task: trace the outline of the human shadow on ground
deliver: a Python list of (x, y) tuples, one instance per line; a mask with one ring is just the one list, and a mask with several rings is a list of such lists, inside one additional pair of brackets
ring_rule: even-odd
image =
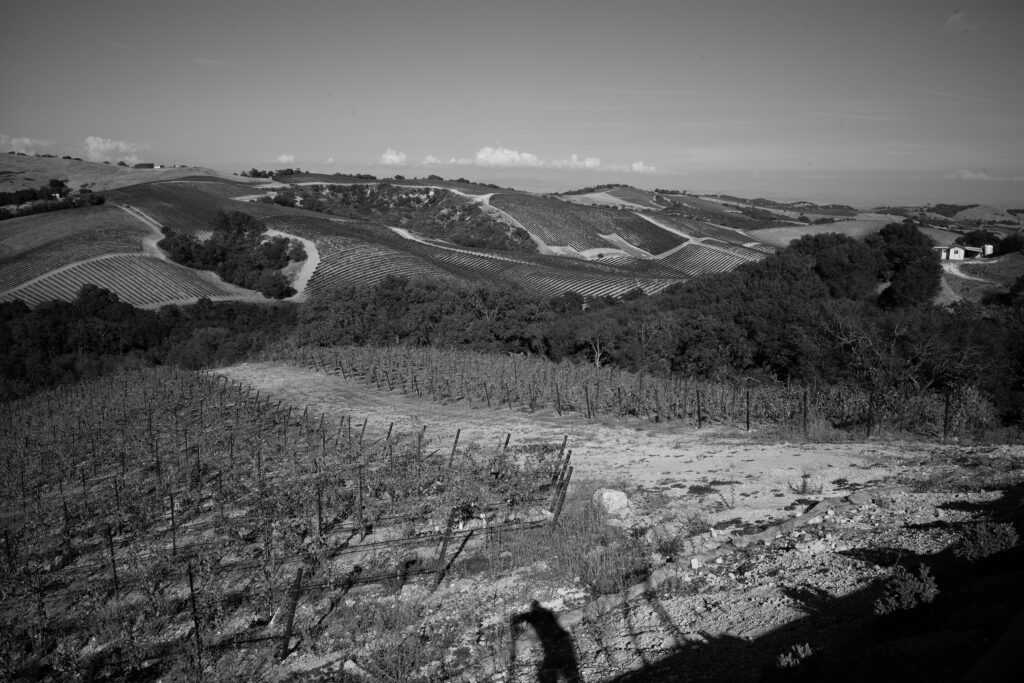
[[(540, 605), (539, 601), (533, 600), (529, 610), (513, 615), (510, 619), (510, 627), (514, 637), (525, 623), (532, 627), (541, 645), (544, 658), (535, 666), (538, 683), (555, 683), (562, 680), (568, 683), (582, 683), (574, 642), (571, 635), (560, 625), (554, 612)], [(514, 651), (514, 639), (512, 645)]]
[[(937, 554), (923, 555), (899, 548), (858, 549), (844, 552), (850, 558), (894, 571), (900, 566), (916, 577), (922, 564), (927, 566), (940, 591), (933, 601), (883, 614), (876, 613), (876, 601), (888, 592), (888, 575), (844, 596), (834, 596), (812, 586), (789, 587), (783, 591), (806, 615), (750, 641), (728, 634), (691, 634), (668, 655), (635, 671), (604, 679), (622, 683), (685, 681), (862, 681), (866, 680), (935, 681), (1019, 681), (1019, 648), (1011, 644), (1024, 635), (1024, 547), (1019, 540), (1016, 546), (973, 561), (955, 551), (956, 543)], [(952, 525), (965, 534), (980, 520), (1013, 524), (1019, 536), (1024, 536), (1024, 485), (1004, 489), (996, 501), (956, 506), (978, 514), (978, 519)], [(669, 617), (665, 607), (656, 611), (662, 621)], [(674, 624), (669, 629), (674, 635), (684, 630)], [(661, 600), (652, 592), (648, 601)]]

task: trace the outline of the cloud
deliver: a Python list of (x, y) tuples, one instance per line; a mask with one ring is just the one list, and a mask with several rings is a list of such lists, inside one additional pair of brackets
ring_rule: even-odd
[(966, 33), (972, 31), (975, 27), (973, 23), (969, 20), (966, 12), (958, 9), (953, 12), (949, 15), (944, 23), (944, 29), (950, 32), (960, 34)]
[(335, 159), (332, 155), (326, 159), (324, 163), (327, 164), (333, 164), (335, 163)]
[(289, 164), (295, 162), (295, 155), (292, 154), (282, 153), (276, 159), (277, 162), (283, 164)]
[(54, 142), (49, 140), (35, 139), (28, 137), (14, 137), (4, 134), (0, 134), (0, 147), (5, 151), (12, 151), (28, 154), (34, 154), (43, 149), (47, 149), (53, 146)]
[(123, 161), (127, 163), (137, 163), (141, 160), (138, 154), (142, 146), (127, 141), (104, 138), (96, 136), (87, 136), (84, 142), (85, 155), (88, 160), (96, 162), (111, 161)]
[[(592, 156), (583, 156), (573, 153), (566, 159), (547, 160), (533, 153), (510, 148), (485, 146), (480, 148), (473, 157), (462, 157), (450, 156), (446, 161), (434, 155), (426, 155), (420, 163), (425, 166), (438, 165), (463, 166), (473, 166), (491, 168), (543, 168), (563, 170), (604, 170), (624, 172), (651, 173), (655, 172), (655, 168), (641, 161), (629, 165), (623, 164), (604, 165), (600, 158)], [(389, 149), (387, 153), (400, 154)], [(406, 155), (401, 154), (403, 163)], [(382, 154), (382, 162), (386, 163)]]
[(478, 166), (493, 167), (539, 167), (545, 165), (535, 154), (502, 147), (483, 147), (476, 153), (475, 162)]
[(407, 158), (406, 154), (389, 147), (380, 156), (380, 163), (391, 166), (403, 165), (406, 164)]
[(562, 169), (585, 169), (594, 170), (600, 168), (601, 164), (601, 160), (596, 157), (588, 157), (581, 159), (574, 153), (566, 160), (555, 160), (550, 163), (551, 167)]
[(985, 171), (980, 171), (968, 169), (959, 169), (945, 176), (946, 179), (966, 181), (999, 182), (1024, 182), (1024, 176), (995, 176)]

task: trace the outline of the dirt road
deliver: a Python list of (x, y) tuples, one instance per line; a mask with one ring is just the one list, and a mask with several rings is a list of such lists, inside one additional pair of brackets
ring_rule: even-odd
[(727, 427), (710, 427), (699, 431), (681, 423), (655, 424), (640, 421), (596, 422), (574, 415), (557, 416), (552, 410), (533, 412), (470, 406), (463, 402), (440, 404), (399, 393), (382, 391), (353, 380), (277, 363), (246, 363), (222, 369), (221, 373), (295, 406), (335, 417), (351, 416), (355, 425), (367, 420), (367, 433), (383, 433), (392, 422), (398, 431), (411, 431), (425, 425), (432, 448), (449, 449), (457, 429), (461, 430), (460, 447), (496, 450), (510, 433), (512, 444), (559, 443), (567, 435), (577, 478), (610, 480), (629, 490), (662, 491), (681, 505), (698, 508), (714, 522), (726, 520), (763, 521), (791, 515), (795, 499), (841, 494), (866, 483), (879, 483), (895, 476), (929, 448), (926, 444), (891, 444), (857, 443), (815, 444), (777, 443)]

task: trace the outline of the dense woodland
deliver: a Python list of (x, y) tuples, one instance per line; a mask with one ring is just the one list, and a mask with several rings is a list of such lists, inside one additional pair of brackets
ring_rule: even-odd
[(196, 269), (214, 271), (227, 282), (258, 291), (268, 297), (280, 299), (296, 294), (281, 270), (291, 263), (305, 260), (307, 255), (301, 243), (282, 237), (265, 237), (266, 226), (260, 221), (246, 214), (235, 211), (219, 213), (212, 226), (212, 235), (207, 240), (200, 240), (196, 236), (163, 228), (164, 237), (158, 244), (174, 261)]
[(545, 301), (506, 285), (464, 286), (391, 278), (372, 288), (354, 288), (301, 305), (257, 306), (203, 302), (191, 307), (168, 307), (157, 313), (133, 309), (102, 290), (87, 288), (75, 303), (54, 303), (31, 311), (17, 303), (0, 306), (0, 339), (5, 397), (25, 394), (33, 388), (95, 375), (124, 362), (149, 364), (176, 363), (196, 367), (235, 360), (273, 340), (308, 346), (401, 344), (532, 354), (554, 360), (607, 365), (665, 375), (844, 385), (894, 400), (907, 393), (977, 387), (1006, 421), (1017, 422), (1024, 404), (1024, 282), (999, 300), (941, 308), (929, 304), (939, 287), (940, 269), (929, 241), (909, 223), (891, 225), (864, 242), (838, 235), (807, 236), (765, 261), (678, 285), (659, 295), (587, 301), (572, 293)]

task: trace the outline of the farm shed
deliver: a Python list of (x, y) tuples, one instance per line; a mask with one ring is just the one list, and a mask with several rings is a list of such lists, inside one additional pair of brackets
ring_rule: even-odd
[(933, 247), (939, 254), (940, 260), (964, 260), (965, 256), (965, 252), (963, 247), (957, 246), (941, 246)]

